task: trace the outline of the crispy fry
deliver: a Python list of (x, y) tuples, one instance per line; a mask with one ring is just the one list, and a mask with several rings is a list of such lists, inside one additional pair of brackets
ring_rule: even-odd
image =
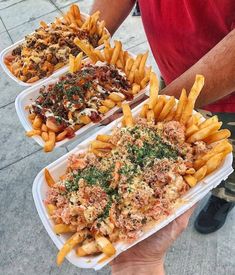
[(49, 137), (48, 141), (45, 142), (44, 149), (45, 152), (49, 152), (52, 151), (55, 145), (55, 137), (56, 139), (55, 134), (55, 132), (49, 131)]
[(75, 71), (75, 58), (71, 53), (69, 56), (69, 71), (70, 73), (74, 73)]
[(66, 131), (68, 130), (65, 130), (56, 136), (56, 140), (57, 142), (61, 141), (65, 139), (68, 132)]
[(212, 172), (218, 168), (221, 163), (223, 159), (224, 154), (222, 153), (218, 153), (220, 154), (217, 154), (213, 156), (207, 161), (206, 165), (207, 167), (207, 171), (206, 175), (210, 174)]
[(150, 122), (154, 122), (155, 118), (154, 111), (152, 110), (148, 110), (147, 113), (147, 121)]
[(41, 130), (37, 129), (39, 130), (32, 129), (34, 130), (28, 131), (26, 132), (26, 136), (31, 137), (37, 135), (41, 135)]
[(149, 51), (148, 53), (148, 51), (144, 54), (143, 55), (140, 62), (139, 69), (140, 78), (143, 79), (145, 74), (145, 69), (146, 63), (148, 56)]
[(220, 140), (229, 138), (231, 136), (231, 132), (227, 129), (224, 129), (220, 130), (210, 135), (206, 138), (205, 137), (204, 141), (209, 144), (215, 142), (220, 141)]
[(57, 265), (61, 265), (64, 260), (64, 259), (69, 252), (78, 244), (82, 242), (86, 237), (88, 233), (86, 230), (82, 230), (84, 231), (77, 232), (70, 238), (68, 239), (60, 250), (57, 256)]
[(149, 109), (153, 109), (154, 108), (156, 104), (158, 99), (158, 95), (159, 85), (157, 77), (155, 73), (153, 72), (151, 72), (150, 77), (150, 90), (149, 105)]
[(35, 130), (37, 130), (41, 128), (42, 124), (43, 123), (41, 118), (37, 115), (34, 120), (33, 123), (33, 125), (32, 125)]
[(100, 106), (98, 110), (100, 113), (104, 114), (108, 112), (109, 110), (110, 109), (106, 106)]
[(127, 127), (131, 127), (135, 124), (134, 123), (130, 107), (128, 104), (122, 104), (122, 108), (125, 122), (125, 124)]
[(122, 94), (118, 94), (114, 92), (109, 95), (109, 99), (110, 99), (115, 102), (120, 102), (124, 100), (125, 100), (125, 96)]
[(222, 122), (214, 122), (216, 123), (212, 123), (208, 126), (202, 129), (198, 129), (200, 130), (194, 133), (194, 134), (189, 137), (187, 141), (191, 143), (198, 141), (203, 140), (207, 137), (212, 133), (216, 131), (221, 128)]
[(96, 141), (92, 141), (91, 144), (91, 148), (96, 149), (112, 149), (113, 147), (113, 145), (111, 143), (107, 142), (100, 141), (98, 140), (94, 140)]
[(182, 89), (181, 96), (180, 94), (179, 102), (178, 102), (175, 116), (175, 120), (180, 120), (181, 116), (186, 104), (187, 100), (187, 94), (185, 89)]
[(145, 118), (147, 117), (147, 113), (149, 109), (149, 105), (148, 104), (144, 104), (142, 107), (141, 111), (139, 115), (140, 117)]
[(112, 57), (111, 56), (110, 64), (111, 64), (115, 65), (118, 59), (118, 58), (122, 45), (120, 41), (116, 41), (115, 39), (114, 44), (115, 42), (115, 46)]
[(49, 137), (48, 132), (42, 132), (41, 135), (42, 138), (45, 142), (49, 140)]
[(82, 65), (83, 52), (80, 52), (76, 57), (74, 61), (74, 72), (76, 72), (81, 69)]
[(46, 204), (46, 208), (48, 213), (50, 216), (53, 215), (54, 211), (56, 210), (56, 206), (52, 204)]
[(139, 93), (140, 89), (140, 85), (139, 85), (135, 83), (133, 83), (132, 86), (132, 94), (134, 95), (138, 93)]
[(47, 184), (49, 187), (53, 187), (55, 184), (55, 182), (48, 169), (46, 167), (44, 170), (45, 179), (47, 183)]
[(116, 104), (113, 100), (109, 99), (106, 99), (101, 102), (104, 106), (105, 106), (110, 109), (114, 107)]
[(170, 98), (164, 106), (160, 114), (159, 115), (158, 120), (160, 121), (164, 120), (164, 119), (169, 113), (174, 106), (175, 104), (175, 99), (172, 95)]
[(54, 229), (53, 229), (56, 234), (71, 233), (77, 232), (76, 231), (76, 227), (71, 225), (63, 224), (56, 224), (55, 226), (54, 224)]
[(146, 87), (150, 79), (150, 72), (151, 74), (152, 67), (150, 67), (146, 69), (145, 76), (141, 81), (140, 85), (142, 89)]
[(198, 170), (197, 170), (193, 176), (197, 179), (198, 182), (204, 178), (207, 172), (207, 166), (205, 165), (203, 166)]
[(195, 125), (193, 125), (188, 128), (186, 130), (185, 134), (186, 138), (190, 136), (199, 130), (199, 128)]
[(96, 139), (103, 142), (109, 142), (111, 137), (110, 135), (97, 135)]
[(85, 125), (90, 123), (91, 121), (90, 117), (86, 115), (82, 115), (79, 117), (79, 121), (83, 124), (85, 124)]
[(154, 108), (155, 119), (158, 119), (159, 116), (165, 104), (165, 103), (164, 99), (159, 97), (158, 101)]
[(208, 119), (207, 119), (201, 123), (200, 123), (198, 127), (200, 128), (198, 129), (202, 129), (207, 127), (208, 126), (212, 123), (218, 122), (218, 118), (216, 115), (212, 117)]
[(100, 252), (100, 250), (98, 246), (96, 241), (90, 241), (92, 242), (87, 242), (89, 243), (84, 244), (80, 247), (78, 247), (77, 251), (77, 255), (81, 257), (94, 254), (98, 252)]
[(96, 239), (97, 244), (100, 250), (107, 255), (110, 256), (114, 255), (116, 252), (116, 250), (112, 244), (107, 238), (103, 237), (101, 237), (97, 236)]

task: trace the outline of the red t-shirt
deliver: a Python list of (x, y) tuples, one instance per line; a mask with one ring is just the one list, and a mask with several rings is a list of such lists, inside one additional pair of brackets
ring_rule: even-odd
[[(235, 27), (235, 0), (183, 0), (179, 1), (173, 0), (139, 0), (142, 18), (146, 33), (154, 56), (164, 79), (168, 84), (183, 73), (194, 64), (221, 40)], [(205, 107), (208, 110), (216, 112), (235, 112), (235, 92), (217, 102)]]

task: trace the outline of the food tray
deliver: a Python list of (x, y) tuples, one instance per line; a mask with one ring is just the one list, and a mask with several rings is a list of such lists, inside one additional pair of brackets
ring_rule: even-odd
[[(29, 105), (38, 97), (40, 88), (43, 86), (47, 86), (57, 82), (60, 76), (64, 74), (65, 70), (61, 72), (56, 76), (51, 77), (21, 92), (17, 97), (15, 101), (15, 106), (17, 114), (21, 123), (26, 131), (34, 130), (33, 129), (32, 125), (28, 118), (28, 111), (24, 108)], [(77, 136), (85, 135), (89, 131), (100, 125), (104, 120), (108, 118), (117, 111), (120, 110), (120, 107), (116, 106), (105, 114), (100, 122), (96, 123), (92, 122), (82, 127), (77, 131), (75, 133), (75, 137), (71, 139), (67, 138), (55, 144), (55, 148), (62, 146), (66, 143), (70, 143), (74, 141)], [(144, 88), (139, 93), (135, 95), (133, 100), (128, 102), (131, 104), (143, 98), (145, 94), (149, 88), (149, 84)], [(40, 136), (31, 136), (40, 146), (44, 147), (45, 142), (43, 140)], [(83, 61), (87, 62), (89, 61), (89, 57)], [(136, 55), (128, 53), (133, 57)], [(128, 101), (123, 101), (126, 102)]]
[[(69, 65), (66, 65), (62, 67), (57, 70), (51, 75), (48, 77), (43, 78), (36, 81), (32, 83), (27, 83), (22, 81), (15, 76), (14, 75), (8, 68), (4, 62), (5, 57), (13, 51), (17, 46), (25, 41), (25, 39), (23, 39), (19, 41), (4, 49), (0, 54), (0, 63), (3, 69), (8, 76), (20, 85), (28, 87), (33, 86), (39, 83), (42, 83), (45, 79), (49, 79), (56, 76), (60, 75), (68, 70)], [(82, 13), (81, 14), (82, 19), (86, 20), (89, 16), (88, 14)], [(103, 45), (101, 45), (96, 48), (97, 49), (102, 49), (103, 47)], [(106, 32), (109, 34), (108, 30), (105, 27)], [(33, 31), (31, 34), (34, 33)]]
[[(186, 211), (205, 196), (208, 192), (219, 184), (223, 180), (225, 180), (232, 171), (232, 153), (229, 153), (224, 160), (220, 167), (215, 171), (206, 177), (195, 186), (188, 191), (182, 198), (184, 203), (179, 205), (174, 213), (141, 234), (139, 238), (134, 242), (130, 244), (119, 242), (114, 245), (117, 251), (115, 255), (99, 263), (97, 262), (104, 257), (104, 255), (81, 257), (76, 256), (74, 248), (66, 257), (71, 263), (80, 268), (91, 268), (98, 270), (107, 264), (119, 254), (158, 231)], [(49, 235), (59, 250), (62, 247), (68, 236), (62, 235), (56, 235), (53, 231), (53, 223), (47, 212), (43, 201), (45, 198), (48, 187), (44, 177), (44, 168), (38, 174), (34, 181), (32, 190), (35, 204), (39, 215), (43, 224)], [(99, 131), (83, 142), (70, 152), (60, 158), (46, 167), (56, 181), (59, 180), (59, 176), (65, 173), (68, 157), (72, 154), (86, 150), (90, 142), (96, 138), (97, 134), (110, 134), (111, 130), (117, 126), (121, 125), (122, 118), (118, 119)], [(135, 117), (140, 111), (145, 101), (134, 109), (132, 112)]]

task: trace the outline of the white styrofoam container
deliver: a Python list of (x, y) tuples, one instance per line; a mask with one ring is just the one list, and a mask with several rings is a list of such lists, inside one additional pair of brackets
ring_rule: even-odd
[[(57, 82), (60, 76), (64, 74), (64, 71), (59, 74), (43, 81), (33, 86), (28, 88), (20, 93), (17, 97), (15, 101), (15, 106), (17, 114), (22, 125), (26, 131), (34, 130), (33, 129), (32, 125), (28, 118), (28, 111), (24, 108), (29, 105), (34, 101), (35, 101), (39, 94), (39, 91), (42, 86), (47, 86)], [(75, 137), (71, 139), (67, 138), (55, 144), (55, 148), (59, 147), (67, 143), (67, 144), (73, 142), (77, 137), (85, 134), (101, 124), (102, 122), (113, 114), (121, 108), (116, 106), (111, 109), (103, 116), (101, 121), (97, 123), (92, 122), (82, 127), (77, 131), (75, 133)], [(148, 91), (149, 85), (148, 85), (138, 93), (135, 95), (132, 101), (123, 101), (126, 102), (133, 103), (143, 98), (147, 91)], [(45, 141), (39, 136), (31, 136), (40, 146), (44, 147)], [(88, 58), (83, 61), (88, 62), (89, 60)], [(134, 58), (136, 56), (129, 52)]]
[[(76, 256), (74, 248), (66, 257), (71, 263), (80, 268), (93, 268), (96, 270), (100, 269), (112, 260), (118, 255), (161, 229), (190, 208), (197, 202), (203, 198), (208, 192), (219, 184), (223, 180), (225, 180), (232, 171), (232, 153), (230, 153), (224, 160), (220, 167), (215, 171), (206, 177), (200, 182), (186, 193), (182, 198), (184, 203), (176, 208), (175, 212), (146, 231), (141, 233), (140, 237), (137, 240), (130, 244), (119, 242), (115, 244), (116, 254), (112, 257), (100, 263), (97, 262), (105, 256), (102, 254), (97, 256), (81, 257)], [(34, 181), (32, 190), (35, 204), (40, 218), (49, 235), (59, 250), (62, 247), (64, 243), (69, 236), (64, 234), (62, 235), (56, 235), (53, 231), (53, 223), (47, 212), (43, 201), (45, 198), (48, 187), (44, 177), (44, 168), (38, 174)], [(91, 141), (95, 139), (98, 134), (110, 134), (111, 130), (117, 126), (121, 125), (121, 117), (93, 135), (88, 139), (79, 144), (75, 149), (60, 158), (46, 167), (50, 172), (55, 180), (59, 180), (59, 176), (65, 173), (68, 157), (72, 154), (84, 151), (87, 149)], [(140, 111), (145, 101), (134, 109), (132, 112), (135, 117)]]
[[(60, 75), (65, 72), (68, 71), (69, 65), (65, 65), (54, 72), (53, 73), (53, 74), (48, 77), (45, 77), (36, 81), (32, 83), (27, 83), (22, 81), (15, 76), (8, 68), (4, 62), (5, 57), (11, 53), (18, 45), (22, 44), (25, 40), (26, 39), (23, 39), (11, 45), (3, 50), (2, 51), (0, 54), (0, 63), (3, 69), (8, 76), (13, 80), (19, 84), (19, 85), (28, 87), (33, 86), (39, 83), (42, 83), (45, 79), (49, 79), (56, 76)], [(87, 14), (81, 13), (81, 16), (83, 20), (85, 20), (90, 16)], [(96, 48), (97, 49), (102, 49), (103, 47), (103, 45), (101, 45)], [(109, 34), (108, 30), (105, 27), (106, 32)]]

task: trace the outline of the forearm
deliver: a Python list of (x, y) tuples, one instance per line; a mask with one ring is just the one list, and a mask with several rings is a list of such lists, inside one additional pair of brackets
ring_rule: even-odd
[(235, 53), (234, 49), (235, 45), (235, 30), (233, 30), (222, 40), (204, 56), (194, 65), (179, 77), (162, 90), (161, 93), (172, 95), (179, 97), (182, 88), (186, 88), (187, 91), (189, 91), (194, 81), (196, 74), (200, 74), (204, 75), (205, 79), (205, 85), (197, 101), (197, 106), (201, 107), (216, 101), (225, 96), (235, 91)]
[(106, 22), (106, 26), (112, 36), (114, 33), (128, 15), (133, 7), (136, 1), (134, 0), (124, 0), (120, 1), (114, 0), (116, 1), (110, 0), (95, 0), (92, 7), (91, 12), (92, 13), (93, 13), (98, 10), (101, 12), (100, 18)]
[(116, 264), (112, 266), (112, 275), (124, 275), (122, 274), (129, 275), (147, 275), (151, 274), (158, 275), (163, 275), (165, 274), (164, 270), (164, 266), (163, 263), (147, 264), (143, 265), (139, 265), (135, 263), (131, 264), (131, 263), (128, 265), (124, 264)]

